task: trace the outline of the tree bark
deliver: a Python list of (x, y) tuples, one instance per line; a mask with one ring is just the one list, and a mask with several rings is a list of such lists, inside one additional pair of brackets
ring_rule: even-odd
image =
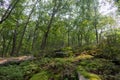
[(38, 21), (37, 19), (36, 23), (33, 35), (32, 46), (32, 50), (34, 50), (35, 46), (36, 37), (36, 33), (38, 29), (40, 16), (39, 14)]
[(17, 50), (17, 52), (18, 54), (22, 45), (23, 40), (27, 26), (29, 22), (31, 16), (34, 10), (36, 3), (37, 5), (38, 0), (37, 0), (34, 5), (29, 15), (24, 27), (23, 30), (20, 40)]
[(16, 54), (16, 43), (17, 37), (17, 33), (18, 21), (16, 23), (16, 27), (13, 34), (13, 38), (12, 42), (13, 40), (12, 45), (12, 49), (10, 54), (11, 56), (15, 54)]
[(12, 41), (12, 49), (10, 54), (11, 56), (16, 55), (17, 55), (17, 51), (16, 53), (17, 47), (17, 31), (18, 33), (17, 29), (18, 31), (20, 17), (22, 14), (22, 13), (27, 5), (26, 3), (25, 7), (22, 8), (20, 12), (19, 12), (17, 17), (15, 21), (16, 23), (15, 29), (14, 29)]
[(45, 50), (43, 49), (45, 49), (48, 36), (51, 26), (53, 20), (54, 14), (53, 14), (47, 27), (47, 30), (44, 35), (42, 41), (41, 45), (41, 49)]
[(21, 57), (17, 57), (7, 58), (1, 58), (0, 61), (0, 65), (4, 65), (12, 63), (19, 63), (24, 61), (36, 59), (32, 56), (19, 56)]
[(95, 5), (94, 9), (95, 13), (95, 18), (94, 25), (96, 38), (96, 42), (98, 45), (99, 41), (98, 33), (97, 26), (97, 7)]
[(4, 57), (5, 50), (6, 46), (6, 41), (4, 35), (3, 36), (3, 41), (2, 45), (3, 43), (2, 48), (3, 48), (2, 53), (2, 57)]
[(44, 34), (43, 38), (42, 39), (41, 45), (41, 49), (44, 50), (46, 46), (47, 40), (51, 27), (51, 25), (53, 21), (54, 17), (58, 10), (59, 6), (59, 4), (56, 9), (56, 5), (57, 3), (55, 1), (55, 4), (53, 8), (52, 14), (49, 22), (47, 26), (47, 30)]

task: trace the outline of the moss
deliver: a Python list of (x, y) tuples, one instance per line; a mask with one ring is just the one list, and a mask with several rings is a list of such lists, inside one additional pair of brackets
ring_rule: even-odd
[(93, 56), (89, 55), (85, 55), (83, 54), (78, 56), (74, 59), (76, 60), (89, 59), (93, 58)]
[(84, 77), (89, 79), (92, 80), (101, 80), (99, 76), (98, 75), (86, 72), (81, 72), (81, 73)]
[(49, 78), (49, 76), (47, 72), (45, 71), (43, 71), (34, 75), (33, 76), (30, 80), (48, 80)]
[(72, 50), (72, 48), (70, 47), (66, 47), (61, 50), (65, 51)]
[(95, 74), (84, 71), (79, 72), (82, 74), (80, 75), (82, 75), (86, 78), (90, 80), (101, 80), (99, 76)]
[(95, 74), (87, 72), (82, 66), (79, 66), (77, 69), (79, 74), (80, 73), (82, 75), (86, 78), (90, 80), (101, 80), (99, 76)]

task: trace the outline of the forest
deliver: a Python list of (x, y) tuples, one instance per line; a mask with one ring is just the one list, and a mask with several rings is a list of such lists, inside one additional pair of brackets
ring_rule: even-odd
[(0, 80), (120, 80), (120, 0), (0, 0)]

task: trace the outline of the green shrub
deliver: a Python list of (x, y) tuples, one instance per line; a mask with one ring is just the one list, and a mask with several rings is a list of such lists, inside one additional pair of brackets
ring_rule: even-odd
[(67, 57), (73, 57), (74, 56), (73, 51), (71, 47), (66, 47), (61, 50), (65, 53), (66, 58)]
[(48, 73), (45, 71), (41, 71), (43, 72), (38, 73), (32, 76), (34, 77), (30, 78), (30, 80), (49, 80), (49, 76), (50, 77)]
[(24, 76), (22, 71), (21, 68), (15, 65), (10, 65), (8, 66), (0, 67), (0, 80), (23, 80), (23, 76)]
[(19, 66), (21, 67), (23, 71), (24, 77), (25, 80), (28, 79), (34, 74), (40, 70), (41, 69), (37, 66), (39, 65), (34, 62), (25, 61), (27, 62), (22, 62)]
[(102, 78), (106, 80), (109, 80), (110, 78), (114, 80), (113, 78), (115, 77), (113, 77), (116, 73), (117, 75), (120, 71), (119, 67), (117, 66), (113, 63), (112, 62), (112, 61), (104, 59), (91, 59), (87, 60), (82, 60), (79, 65), (82, 66), (82, 70), (84, 68), (85, 71), (92, 73), (101, 75)]
[(86, 79), (93, 80), (101, 80), (101, 78), (97, 75), (86, 71), (82, 66), (78, 66), (77, 71), (80, 75), (85, 77)]

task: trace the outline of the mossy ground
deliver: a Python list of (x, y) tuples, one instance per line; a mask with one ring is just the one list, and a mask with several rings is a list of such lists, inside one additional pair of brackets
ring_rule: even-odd
[[(88, 79), (91, 80), (116, 80), (120, 79), (119, 72), (120, 72), (119, 65), (117, 65), (114, 63), (108, 58), (107, 59), (103, 57), (99, 57), (100, 52), (96, 52), (99, 51), (101, 51), (97, 49), (97, 51), (93, 50), (91, 50), (85, 51), (77, 55), (73, 53), (71, 54), (75, 56), (66, 56), (61, 58), (53, 57), (49, 57), (39, 58), (39, 56), (36, 60), (30, 61), (26, 61), (19, 64), (10, 64), (5, 66), (1, 66), (0, 69), (0, 80), (34, 80), (68, 80), (78, 80), (78, 72), (83, 76)], [(106, 56), (105, 53), (104, 56)], [(95, 53), (92, 53), (93, 52)], [(97, 53), (99, 54), (96, 54)], [(117, 57), (118, 59), (118, 56)]]

